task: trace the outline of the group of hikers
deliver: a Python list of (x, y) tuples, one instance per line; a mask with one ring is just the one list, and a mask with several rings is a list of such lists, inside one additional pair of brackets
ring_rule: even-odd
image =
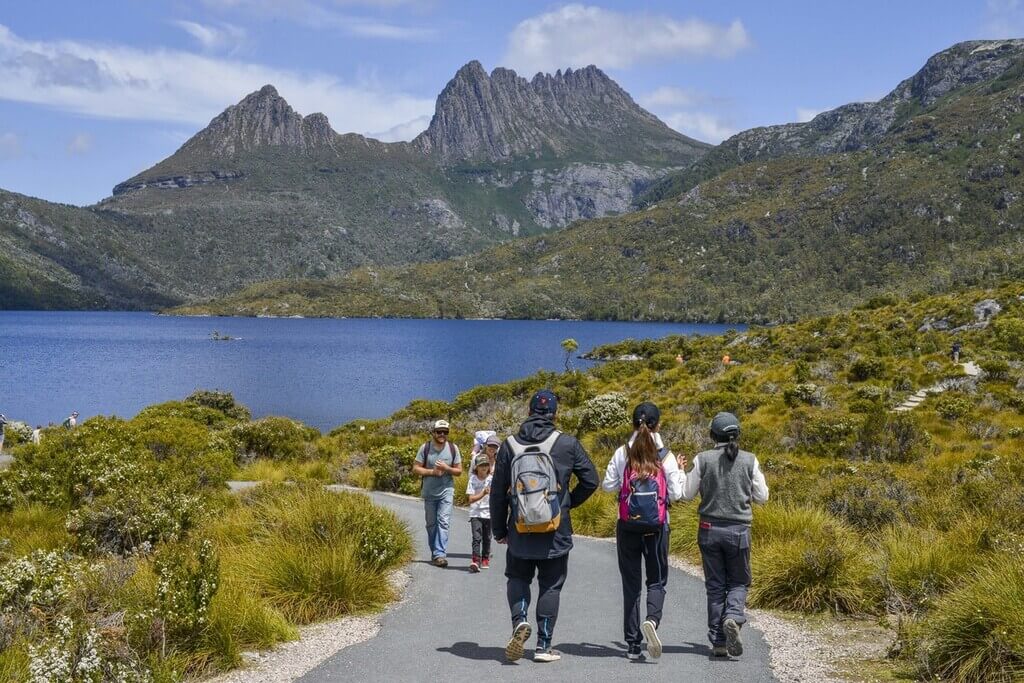
[[(513, 631), (504, 651), (508, 662), (520, 660), (534, 630), (528, 618), (532, 584), (536, 578), (538, 592), (535, 610), (537, 633), (534, 662), (555, 662), (562, 657), (551, 645), (573, 542), (570, 514), (600, 488), (618, 494), (617, 555), (622, 584), (625, 655), (632, 660), (642, 659), (645, 640), (649, 658), (659, 658), (663, 648), (659, 635), (668, 576), (669, 508), (674, 501), (700, 499), (697, 538), (702, 557), (707, 596), (708, 636), (714, 657), (741, 656), (747, 591), (751, 583), (750, 542), (753, 503), (764, 503), (770, 494), (756, 456), (739, 448), (740, 423), (732, 413), (718, 413), (709, 425), (714, 447), (695, 456), (691, 467), (684, 455), (674, 455), (660, 437), (661, 415), (657, 406), (647, 401), (636, 406), (632, 414), (633, 432), (627, 443), (615, 450), (602, 481), (580, 440), (555, 428), (559, 400), (553, 392), (544, 389), (531, 397), (528, 416), (517, 433), (503, 440), (490, 434), (471, 459), (468, 486), (472, 538), (471, 573), (490, 568), (491, 539), (507, 548), (505, 571)], [(412, 471), (421, 478), (428, 544), (434, 566), (447, 567), (447, 548), (454, 497), (454, 478), (463, 473), (460, 449), (449, 440), (450, 424), (443, 419), (433, 423), (430, 440), (418, 450)], [(641, 593), (646, 583), (646, 614), (641, 622)]]
[[(0, 452), (2, 454), (5, 440), (5, 434), (7, 425), (11, 422), (0, 412)], [(36, 425), (29, 438), (30, 442), (37, 445), (41, 443), (43, 429), (42, 425)], [(73, 412), (62, 422), (62, 426), (67, 429), (72, 429), (77, 425), (77, 421), (79, 414), (78, 412)]]

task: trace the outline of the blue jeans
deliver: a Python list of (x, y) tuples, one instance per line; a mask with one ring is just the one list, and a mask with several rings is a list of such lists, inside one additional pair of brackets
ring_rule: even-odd
[(445, 556), (448, 544), (451, 514), (453, 507), (454, 490), (447, 490), (442, 498), (424, 500), (426, 529), (428, 543), (432, 559)]

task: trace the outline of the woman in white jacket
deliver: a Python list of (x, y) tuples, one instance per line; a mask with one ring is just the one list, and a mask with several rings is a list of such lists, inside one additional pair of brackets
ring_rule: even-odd
[[(632, 418), (634, 432), (627, 444), (617, 449), (608, 465), (602, 487), (606, 491), (619, 493), (620, 515), (616, 530), (616, 545), (623, 590), (624, 622), (624, 638), (627, 644), (627, 658), (636, 660), (641, 657), (643, 638), (647, 641), (648, 654), (655, 659), (661, 655), (662, 645), (657, 633), (661, 621), (668, 573), (668, 555), (669, 529), (667, 507), (673, 501), (679, 500), (683, 494), (684, 477), (678, 466), (676, 457), (665, 446), (660, 435), (660, 410), (652, 403), (642, 403), (634, 409)], [(640, 595), (644, 569), (646, 573), (647, 608), (645, 620), (640, 624)]]

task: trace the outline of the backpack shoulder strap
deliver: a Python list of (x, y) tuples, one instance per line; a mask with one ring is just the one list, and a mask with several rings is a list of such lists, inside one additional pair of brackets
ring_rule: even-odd
[(421, 463), (423, 467), (426, 467), (429, 459), (430, 442), (428, 439), (421, 448), (422, 455), (422, 459)]

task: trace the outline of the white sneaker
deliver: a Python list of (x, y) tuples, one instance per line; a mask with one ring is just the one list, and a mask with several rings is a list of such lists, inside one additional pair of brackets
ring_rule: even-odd
[(524, 644), (530, 637), (532, 633), (532, 628), (529, 623), (524, 621), (517, 624), (510, 639), (507, 644), (505, 650), (505, 654), (507, 661), (514, 662), (520, 659), (524, 653)]
[(535, 652), (533, 660), (536, 662), (545, 662), (545, 663), (557, 661), (561, 659), (561, 653), (551, 648), (544, 649), (538, 648)]
[(658, 659), (662, 653), (663, 647), (657, 632), (657, 628), (652, 620), (645, 620), (641, 625), (641, 630), (647, 642), (647, 649), (649, 656), (653, 659)]

